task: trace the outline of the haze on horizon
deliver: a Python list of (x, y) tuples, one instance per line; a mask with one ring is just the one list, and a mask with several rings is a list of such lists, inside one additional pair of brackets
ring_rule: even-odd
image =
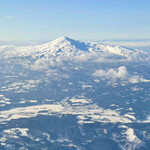
[(149, 0), (140, 1), (142, 0), (128, 0), (124, 1), (118, 0), (105, 0), (107, 1), (99, 0), (62, 0), (43, 0), (45, 1), (39, 0), (12, 0), (14, 1), (9, 0), (7, 1), (0, 1), (0, 37), (0, 41), (30, 40), (50, 40), (55, 39), (61, 36), (67, 36), (75, 39), (82, 40), (91, 40), (114, 39), (150, 39), (150, 10), (149, 8), (150, 4)]

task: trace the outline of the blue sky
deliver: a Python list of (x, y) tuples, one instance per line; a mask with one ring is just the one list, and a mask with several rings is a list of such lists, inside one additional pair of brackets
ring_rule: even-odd
[(49, 40), (57, 38), (61, 36), (67, 36), (75, 39), (86, 40), (91, 40), (114, 39), (150, 39), (150, 0), (0, 0), (0, 41), (11, 40)]

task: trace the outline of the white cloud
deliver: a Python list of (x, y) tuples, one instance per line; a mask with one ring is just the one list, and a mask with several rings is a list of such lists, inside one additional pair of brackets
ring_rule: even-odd
[[(128, 47), (135, 49), (140, 49), (144, 50), (146, 47), (148, 51), (148, 48), (150, 51), (150, 40), (146, 40), (144, 41), (131, 41), (123, 42), (125, 41), (117, 42), (108, 42), (114, 45), (118, 45)], [(107, 41), (106, 43), (108, 43)]]
[(139, 76), (134, 76), (130, 78), (129, 77), (129, 82), (132, 83), (146, 82), (150, 82), (150, 80), (145, 79)]
[(73, 61), (74, 62), (78, 63), (79, 61), (79, 63), (82, 62), (86, 62), (90, 60), (94, 60), (98, 58), (99, 57), (99, 53), (94, 52), (88, 53), (90, 52), (80, 52), (82, 51), (79, 52), (75, 55), (70, 57), (69, 59)]
[(107, 71), (101, 69), (96, 71), (97, 72), (93, 73), (93, 76), (97, 77), (101, 77), (114, 78), (119, 78), (126, 79), (128, 77), (129, 73), (128, 74), (127, 70), (125, 66), (122, 66), (117, 69), (112, 68)]
[(55, 58), (44, 58), (38, 59), (34, 62), (35, 63), (31, 65), (31, 69), (36, 70), (40, 70), (49, 69), (50, 66), (54, 67), (52, 66), (58, 66), (62, 65), (63, 62), (62, 61), (61, 57), (56, 57), (58, 58), (53, 59)]

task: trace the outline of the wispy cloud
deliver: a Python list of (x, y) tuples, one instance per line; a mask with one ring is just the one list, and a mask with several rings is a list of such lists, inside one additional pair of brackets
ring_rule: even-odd
[(6, 15), (8, 16), (3, 16), (3, 19), (11, 20), (16, 18), (16, 16), (14, 15)]
[(123, 46), (130, 47), (138, 47), (136, 48), (141, 47), (150, 47), (150, 40), (147, 40), (143, 41), (131, 41), (123, 42), (125, 41), (117, 42), (110, 42), (111, 44)]

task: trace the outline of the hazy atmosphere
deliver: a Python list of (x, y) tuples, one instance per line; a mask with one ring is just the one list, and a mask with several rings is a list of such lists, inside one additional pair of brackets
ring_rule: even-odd
[(150, 39), (150, 10), (149, 8), (150, 4), (150, 0), (104, 0), (41, 0), (1, 0), (0, 3), (0, 41), (17, 40), (52, 40), (62, 36), (67, 36), (75, 39), (82, 40), (93, 40), (116, 39)]

